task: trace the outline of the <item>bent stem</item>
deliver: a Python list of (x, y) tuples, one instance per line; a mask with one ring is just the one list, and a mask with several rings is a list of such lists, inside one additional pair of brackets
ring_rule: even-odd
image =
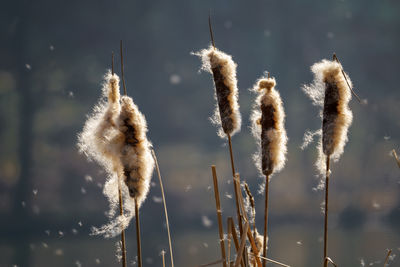
[[(125, 236), (125, 232), (122, 228), (121, 233), (121, 238), (122, 256), (122, 266), (125, 267), (127, 266), (126, 253), (126, 247)], [(118, 186), (119, 204), (120, 216), (122, 217), (124, 214), (123, 209), (123, 205), (122, 194), (121, 189), (120, 178), (118, 178)]]
[(138, 265), (140, 267), (142, 267), (142, 257), (141, 246), (140, 229), (140, 223), (139, 210), (137, 200), (135, 197), (135, 208), (136, 226), (136, 233), (137, 247)]
[(384, 263), (384, 267), (386, 267), (389, 260), (390, 255), (392, 251), (392, 249), (389, 249)]
[[(263, 257), (266, 258), (267, 258), (267, 251), (266, 246), (267, 248), (268, 226), (268, 207), (269, 189), (269, 175), (266, 175), (265, 192), (265, 201), (264, 220), (264, 226), (263, 245)], [(266, 265), (266, 261), (267, 260), (263, 259), (263, 267), (267, 266)]]
[(218, 180), (216, 172), (216, 167), (217, 166), (213, 165), (211, 166), (212, 170), (213, 179), (215, 198), (216, 202), (217, 220), (218, 218), (219, 233), (221, 252), (221, 253), (223, 261), (223, 267), (226, 267), (226, 256), (225, 251), (224, 234), (222, 222), (222, 215), (220, 203), (220, 199), (218, 185)]
[(152, 149), (151, 151), (155, 164), (158, 177), (160, 185), (162, 196), (164, 208), (165, 217), (167, 230), (169, 243), (170, 254), (171, 262), (171, 266), (174, 267), (173, 252), (172, 248), (172, 244), (170, 230), (168, 215), (166, 202), (165, 197), (164, 189), (160, 171), (157, 158), (154, 150)]
[(329, 261), (325, 260), (327, 257), (327, 253), (328, 233), (328, 217), (329, 191), (329, 182), (330, 162), (330, 155), (328, 155), (326, 161), (326, 170), (325, 189), (325, 210), (324, 229), (324, 267), (326, 267)]

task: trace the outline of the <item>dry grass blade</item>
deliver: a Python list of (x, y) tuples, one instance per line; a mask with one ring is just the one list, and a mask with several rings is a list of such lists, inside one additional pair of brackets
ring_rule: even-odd
[(258, 256), (253, 253), (251, 253), (253, 257), (254, 256), (258, 258), (264, 259), (269, 262), (282, 266), (287, 267), (291, 267), (291, 266), (277, 261), (267, 258), (262, 257), (264, 256)]
[(169, 222), (167, 208), (165, 197), (164, 189), (160, 171), (157, 158), (154, 150), (152, 149), (151, 151), (155, 164), (158, 177), (160, 185), (163, 202), (165, 215), (167, 231), (168, 235), (169, 245), (171, 262), (171, 266), (174, 267), (173, 252), (172, 247), (172, 243), (171, 239)]
[(390, 257), (392, 250), (393, 249), (389, 249), (387, 253), (387, 255), (384, 263), (384, 267), (386, 267)]
[[(245, 246), (246, 242), (246, 234), (243, 234), (241, 238), (241, 240), (239, 248), (237, 252), (237, 256), (234, 267), (238, 267), (241, 262)], [(246, 222), (243, 229), (245, 231), (242, 233), (246, 233), (248, 231), (249, 227), (249, 223), (247, 222)]]
[(219, 231), (220, 243), (222, 259), (224, 260), (223, 262), (223, 266), (226, 267), (226, 256), (224, 238), (224, 234), (222, 222), (222, 218), (220, 201), (220, 197), (218, 187), (218, 180), (216, 172), (216, 168), (215, 165), (211, 165), (212, 170), (213, 180), (215, 197), (216, 203), (216, 208), (218, 221)]
[(399, 168), (400, 168), (400, 160), (395, 150), (393, 148), (392, 153), (397, 163)]
[[(344, 77), (347, 84), (353, 95), (355, 96), (359, 103), (362, 103), (361, 99), (359, 97), (354, 91), (352, 87), (350, 85), (348, 81), (347, 76), (344, 71), (342, 67), (341, 70), (341, 72)], [(333, 55), (333, 60), (335, 60), (337, 62), (341, 65), (341, 64), (337, 57), (335, 53)]]
[(142, 258), (141, 245), (140, 228), (140, 221), (138, 204), (136, 198), (135, 199), (135, 210), (136, 228), (136, 233), (137, 247), (138, 265), (140, 267), (142, 267)]

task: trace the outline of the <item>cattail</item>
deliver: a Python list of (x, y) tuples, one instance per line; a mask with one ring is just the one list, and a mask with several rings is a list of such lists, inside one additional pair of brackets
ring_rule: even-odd
[(319, 155), (316, 165), (322, 177), (325, 172), (325, 179), (322, 178), (318, 187), (321, 188), (325, 187), (324, 220), (324, 251), (323, 264), (326, 267), (328, 263), (328, 231), (329, 197), (330, 159), (337, 161), (343, 152), (347, 139), (347, 133), (352, 121), (352, 113), (348, 106), (351, 96), (352, 84), (348, 76), (344, 72), (341, 65), (337, 59), (336, 54), (333, 61), (325, 60), (314, 64), (311, 69), (314, 74), (314, 82), (309, 86), (304, 86), (303, 89), (310, 97), (315, 105), (323, 107), (321, 114), (322, 120), (322, 135), (318, 147)]
[(233, 61), (231, 56), (211, 46), (207, 49), (204, 49), (194, 55), (201, 57), (202, 63), (202, 69), (213, 74), (213, 76), (215, 87), (215, 97), (217, 101), (217, 105), (212, 119), (213, 123), (221, 127), (218, 132), (219, 136), (223, 137), (226, 135), (232, 136), (241, 129), (241, 116), (239, 111), (237, 82), (236, 75), (236, 63)]
[[(92, 232), (95, 235), (103, 235), (106, 237), (113, 237), (120, 233), (127, 227), (134, 213), (134, 206), (129, 203), (129, 197), (127, 187), (120, 187), (120, 180), (123, 174), (123, 165), (121, 159), (121, 151), (123, 147), (123, 136), (119, 130), (117, 121), (119, 116), (120, 110), (119, 77), (109, 71), (105, 76), (102, 91), (102, 97), (99, 102), (95, 107), (93, 112), (88, 118), (85, 124), (82, 132), (78, 136), (78, 145), (80, 152), (85, 154), (88, 158), (94, 160), (104, 167), (108, 175), (103, 191), (109, 202), (110, 208), (108, 214), (111, 222), (99, 228), (93, 227)], [(125, 212), (121, 215), (115, 217), (119, 202), (119, 189), (121, 190), (124, 201), (127, 205), (124, 205)]]
[(314, 104), (323, 108), (321, 113), (322, 119), (322, 135), (319, 147), (319, 157), (316, 165), (321, 174), (325, 174), (326, 169), (325, 162), (328, 156), (333, 160), (337, 161), (343, 152), (346, 143), (348, 139), (347, 135), (348, 129), (352, 121), (352, 113), (348, 105), (351, 98), (351, 89), (352, 84), (348, 76), (342, 71), (342, 67), (340, 63), (336, 61), (323, 60), (315, 64), (310, 68), (314, 74), (314, 79), (313, 84), (304, 86), (303, 91), (310, 97)]
[(145, 118), (138, 108), (133, 102), (132, 98), (124, 95), (121, 99), (121, 111), (118, 120), (118, 126), (123, 138), (123, 145), (121, 151), (121, 160), (123, 167), (123, 175), (125, 184), (128, 188), (130, 197), (135, 198), (139, 207), (145, 199), (148, 193), (152, 174), (154, 167), (154, 161), (150, 150), (151, 144), (147, 139), (146, 135), (147, 131), (147, 124)]
[(263, 175), (268, 176), (275, 172), (280, 171), (284, 166), (286, 159), (286, 154), (287, 150), (286, 146), (287, 142), (287, 137), (284, 125), (284, 121), (285, 115), (282, 101), (278, 92), (275, 88), (276, 83), (274, 78), (260, 78), (252, 90), (259, 93), (255, 103), (251, 118), (252, 124), (252, 132), (255, 137), (261, 144), (259, 151), (254, 157), (256, 165)]

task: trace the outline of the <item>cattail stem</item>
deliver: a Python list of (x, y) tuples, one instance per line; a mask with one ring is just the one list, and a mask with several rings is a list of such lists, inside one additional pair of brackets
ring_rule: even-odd
[[(238, 193), (238, 191), (235, 185), (235, 176), (236, 172), (235, 169), (233, 152), (231, 138), (230, 134), (227, 134), (228, 138), (229, 151), (230, 155), (231, 166), (233, 179), (234, 179), (234, 184), (235, 200), (237, 215), (239, 227), (240, 235), (242, 232), (242, 219), (239, 206)], [(239, 183), (240, 185), (240, 180)]]
[(156, 155), (154, 150), (152, 148), (151, 152), (155, 163), (157, 173), (159, 180), (162, 196), (164, 208), (166, 223), (168, 236), (170, 253), (171, 262), (171, 266), (174, 267), (173, 252), (172, 248), (172, 244), (170, 230), (168, 215), (166, 202), (165, 197), (164, 189), (160, 171)]
[[(263, 245), (263, 257), (266, 258), (267, 258), (267, 246), (268, 228), (268, 207), (269, 189), (269, 175), (266, 175), (265, 190), (265, 201), (264, 220), (264, 226)], [(266, 265), (266, 261), (267, 260), (263, 259), (263, 267), (267, 266)]]
[(327, 252), (328, 246), (327, 248), (328, 242), (328, 216), (329, 192), (329, 182), (330, 162), (330, 155), (328, 155), (326, 161), (326, 170), (325, 189), (325, 210), (324, 229), (324, 267), (326, 267), (328, 262), (325, 260), (327, 257)]
[(137, 200), (135, 197), (135, 208), (136, 226), (136, 232), (137, 248), (138, 266), (141, 267), (142, 267), (142, 255), (141, 246), (140, 229), (140, 223), (139, 210)]
[[(123, 229), (121, 232), (121, 240), (122, 258), (122, 266), (125, 267), (127, 266), (126, 253), (126, 247), (125, 236), (125, 232)], [(120, 181), (119, 179), (118, 186), (119, 204), (120, 216), (123, 216), (123, 204), (121, 188)]]
[(395, 150), (393, 148), (392, 153), (397, 163), (399, 168), (400, 168), (400, 160)]
[(223, 267), (226, 267), (226, 255), (224, 239), (224, 234), (222, 222), (222, 215), (220, 202), (220, 198), (218, 186), (218, 180), (216, 172), (216, 168), (215, 165), (211, 165), (212, 171), (214, 187), (214, 190), (216, 203), (217, 219), (218, 217), (219, 233), (220, 241), (221, 253), (223, 261)]
[(382, 267), (386, 267), (389, 260), (389, 258), (392, 252), (392, 249), (389, 249), (387, 253), (386, 260), (385, 258), (384, 266)]
[(124, 70), (123, 55), (122, 40), (120, 40), (120, 49), (121, 65), (121, 77), (123, 85), (124, 93), (124, 95), (127, 95), (126, 86), (124, 78)]
[(161, 254), (162, 254), (162, 261), (163, 267), (165, 267), (165, 253), (163, 250)]

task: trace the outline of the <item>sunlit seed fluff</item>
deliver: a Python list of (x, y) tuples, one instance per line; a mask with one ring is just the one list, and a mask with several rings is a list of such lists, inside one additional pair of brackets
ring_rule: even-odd
[(103, 191), (109, 202), (110, 209), (108, 213), (111, 221), (99, 228), (92, 227), (92, 234), (97, 235), (103, 235), (106, 237), (114, 237), (127, 227), (134, 213), (134, 206), (128, 202), (129, 196), (126, 186), (121, 186), (122, 195), (124, 200), (124, 216), (115, 216), (118, 209), (119, 197), (118, 189), (120, 186), (120, 179), (123, 174), (123, 167), (121, 159), (121, 151), (124, 139), (118, 128), (117, 121), (120, 111), (119, 77), (108, 72), (105, 76), (102, 91), (102, 97), (85, 123), (83, 130), (78, 137), (78, 146), (81, 152), (85, 154), (90, 159), (94, 160), (104, 167), (108, 175), (104, 186)]
[[(328, 155), (334, 160), (338, 160), (344, 150), (344, 147), (348, 139), (347, 135), (348, 129), (352, 121), (352, 113), (348, 105), (351, 98), (351, 91), (342, 72), (342, 67), (338, 62), (334, 61), (323, 60), (315, 64), (310, 68), (314, 74), (314, 79), (313, 84), (303, 87), (304, 92), (311, 98), (314, 104), (322, 107), (322, 133), (319, 157), (316, 165), (322, 175), (326, 170), (325, 163), (325, 159)], [(346, 74), (349, 85), (352, 86), (350, 80)]]
[(237, 82), (236, 73), (237, 64), (233, 61), (231, 56), (211, 46), (207, 49), (204, 49), (194, 55), (201, 57), (202, 63), (202, 69), (213, 74), (213, 76), (215, 87), (215, 97), (217, 101), (217, 105), (212, 120), (215, 124), (221, 127), (218, 132), (219, 136), (223, 137), (228, 134), (232, 136), (233, 135), (240, 130), (241, 124), (241, 116), (239, 111)]
[(116, 124), (116, 120), (119, 115), (120, 109), (119, 78), (116, 74), (112, 75), (110, 71), (105, 75), (102, 90), (102, 96), (97, 105), (95, 106), (91, 115), (89, 115), (82, 132), (78, 136), (78, 145), (80, 152), (85, 154), (88, 158), (96, 161), (105, 168), (109, 175), (113, 175), (121, 169), (120, 154), (121, 144), (121, 137)]
[[(255, 230), (255, 234), (254, 238), (255, 244), (257, 248), (258, 252), (256, 255), (257, 256), (262, 256), (263, 248), (263, 243), (264, 239), (263, 235), (259, 234), (257, 230)], [(248, 249), (249, 254), (249, 258), (250, 266), (252, 267), (256, 267), (257, 265), (256, 263), (254, 266), (255, 261), (254, 252), (250, 245)], [(266, 245), (267, 243), (266, 250), (268, 250), (268, 238), (267, 236)]]
[(252, 90), (259, 93), (259, 94), (254, 105), (251, 117), (252, 127), (252, 132), (258, 142), (260, 142), (260, 147), (258, 153), (255, 154), (254, 159), (257, 167), (263, 175), (270, 175), (281, 170), (285, 165), (287, 149), (287, 138), (286, 131), (284, 127), (284, 121), (285, 115), (282, 101), (278, 92), (275, 88), (276, 82), (274, 78), (261, 78), (255, 85)]
[(121, 152), (121, 158), (124, 174), (124, 181), (127, 186), (129, 191), (129, 195), (137, 200), (139, 207), (143, 203), (148, 193), (151, 179), (154, 167), (154, 161), (150, 150), (151, 144), (147, 139), (146, 135), (147, 131), (147, 124), (144, 116), (138, 109), (131, 98), (124, 95), (121, 99), (121, 111), (118, 120), (119, 129), (124, 138), (124, 142)]

